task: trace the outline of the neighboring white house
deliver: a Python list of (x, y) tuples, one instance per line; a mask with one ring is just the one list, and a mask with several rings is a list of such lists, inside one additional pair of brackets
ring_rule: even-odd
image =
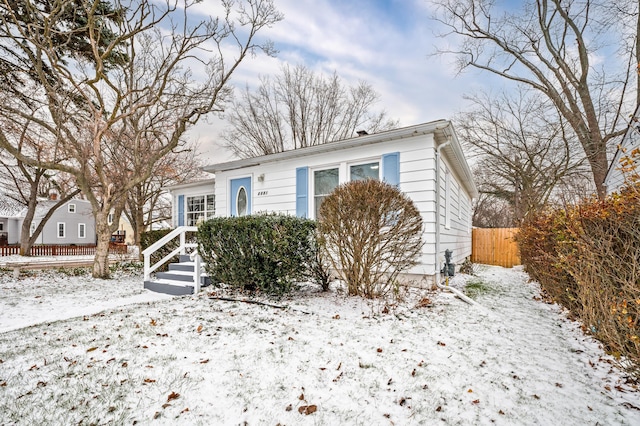
[[(35, 244), (59, 244), (63, 245), (74, 244), (96, 244), (95, 222), (90, 203), (86, 200), (72, 199), (57, 209), (49, 219), (37, 240)], [(26, 213), (26, 207), (14, 201), (5, 195), (0, 193), (0, 232), (6, 232), (6, 244), (18, 244), (20, 240), (21, 229)], [(33, 232), (47, 212), (58, 201), (47, 199), (40, 199), (38, 203), (30, 232)]]
[(634, 169), (635, 174), (640, 174), (640, 152), (636, 151), (635, 155), (632, 154), (634, 150), (640, 150), (640, 106), (639, 104), (630, 120), (630, 123), (622, 140), (612, 160), (605, 178), (605, 182), (607, 195), (617, 191), (622, 187), (629, 172), (623, 171), (621, 160), (630, 160), (635, 163), (635, 168), (630, 165), (625, 166), (628, 169)]
[(351, 180), (367, 178), (381, 179), (397, 186), (414, 201), (423, 218), (424, 242), (420, 263), (408, 272), (423, 277), (436, 277), (442, 266), (445, 249), (453, 250), (453, 261), (459, 263), (471, 254), (472, 202), (477, 192), (471, 173), (454, 130), (450, 121), (441, 120), (370, 135), (365, 134), (349, 139), (280, 153), (207, 166), (203, 170), (215, 174), (215, 180), (171, 187), (174, 204), (173, 225), (195, 225), (199, 220), (213, 216), (235, 216), (263, 212), (278, 212), (314, 219), (320, 203), (337, 185)]

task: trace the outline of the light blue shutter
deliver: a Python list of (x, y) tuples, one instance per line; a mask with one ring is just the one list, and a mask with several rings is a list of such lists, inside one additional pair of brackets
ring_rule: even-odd
[(302, 167), (296, 169), (296, 216), (304, 218), (308, 218), (308, 167)]
[(399, 152), (395, 152), (382, 155), (382, 179), (390, 185), (399, 186), (400, 182), (400, 171)]
[(179, 195), (178, 198), (178, 226), (184, 226), (184, 195)]

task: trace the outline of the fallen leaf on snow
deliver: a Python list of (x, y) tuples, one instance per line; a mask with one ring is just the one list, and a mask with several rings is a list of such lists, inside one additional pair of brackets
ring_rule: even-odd
[(178, 398), (180, 397), (180, 394), (175, 392), (173, 392), (168, 396), (167, 401), (167, 402)]
[(477, 399), (471, 402), (474, 404), (478, 404), (481, 402), (479, 401), (481, 400)]
[(87, 348), (87, 352), (91, 352), (97, 350), (97, 347), (92, 347), (88, 349)]
[(307, 406), (300, 406), (298, 409), (299, 413), (302, 414), (309, 415), (317, 411), (317, 406), (315, 405), (309, 405)]

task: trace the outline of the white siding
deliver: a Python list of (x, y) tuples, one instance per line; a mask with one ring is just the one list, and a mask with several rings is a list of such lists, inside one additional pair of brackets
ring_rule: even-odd
[[(237, 170), (216, 173), (216, 216), (228, 216), (229, 209), (228, 189), (230, 180), (246, 176), (253, 176), (252, 187), (253, 213), (264, 212), (278, 212), (292, 215), (296, 214), (296, 203), (295, 170), (299, 167), (309, 167), (310, 173), (309, 181), (312, 181), (312, 170), (317, 169), (337, 167), (340, 171), (340, 183), (345, 182), (348, 178), (349, 165), (380, 160), (382, 155), (392, 152), (400, 152), (400, 189), (413, 199), (423, 218), (424, 224), (424, 245), (420, 264), (409, 272), (422, 275), (432, 275), (436, 272), (435, 255), (435, 156), (433, 136), (425, 135), (372, 145), (339, 150), (326, 154), (301, 157), (286, 160), (276, 163), (269, 163)], [(470, 256), (470, 234), (469, 244), (463, 243), (461, 247), (469, 247), (461, 256)], [(313, 197), (310, 192), (308, 211), (313, 214)], [(457, 206), (457, 201), (453, 201), (451, 206)], [(260, 182), (258, 176), (263, 176)]]
[[(238, 165), (236, 169), (221, 171), (211, 166), (216, 172), (215, 194), (216, 216), (229, 216), (229, 193), (231, 180), (243, 177), (251, 177), (252, 183), (251, 187), (252, 213), (277, 212), (292, 215), (296, 215), (296, 168), (308, 167), (308, 215), (314, 216), (313, 193), (313, 170), (338, 167), (340, 184), (349, 180), (349, 165), (380, 161), (384, 154), (399, 152), (399, 169), (400, 189), (414, 201), (423, 218), (423, 247), (420, 263), (409, 272), (415, 274), (431, 276), (438, 272), (446, 248), (454, 251), (454, 261), (458, 263), (471, 254), (471, 196), (451, 165), (444, 149), (440, 158), (441, 164), (439, 209), (436, 208), (436, 152), (433, 134), (416, 133), (400, 138), (348, 147), (337, 145), (335, 151), (303, 153), (295, 156), (269, 158), (254, 165)], [(174, 225), (177, 215), (177, 195), (205, 194), (208, 190), (201, 186), (180, 191), (172, 190), (174, 206)], [(451, 180), (449, 189), (450, 227), (445, 230), (445, 170), (449, 170)], [(436, 213), (440, 211), (440, 252), (436, 254)], [(455, 158), (455, 164), (459, 164), (460, 158)]]

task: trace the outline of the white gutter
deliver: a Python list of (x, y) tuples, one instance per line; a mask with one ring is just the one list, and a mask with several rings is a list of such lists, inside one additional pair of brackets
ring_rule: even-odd
[(435, 274), (437, 287), (443, 290), (452, 292), (459, 298), (469, 304), (474, 305), (479, 305), (474, 300), (465, 295), (457, 289), (453, 288), (448, 285), (448, 277), (445, 278), (446, 285), (440, 284), (440, 232), (441, 218), (440, 220), (441, 189), (440, 164), (441, 150), (452, 143), (452, 136), (447, 126), (442, 129), (447, 138), (447, 141), (437, 146), (435, 151), (436, 161), (436, 229), (435, 252), (435, 263), (436, 269)]

